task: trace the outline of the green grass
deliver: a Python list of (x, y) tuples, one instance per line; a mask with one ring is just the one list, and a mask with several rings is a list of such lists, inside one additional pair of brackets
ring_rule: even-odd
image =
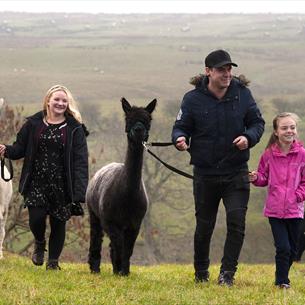
[(240, 264), (236, 277), (235, 285), (230, 288), (217, 285), (218, 265), (214, 265), (210, 267), (211, 278), (208, 284), (195, 284), (193, 280), (193, 267), (189, 265), (160, 265), (147, 267), (139, 266), (131, 266), (131, 273), (129, 277), (112, 276), (111, 265), (103, 265), (101, 274), (97, 275), (90, 274), (87, 265), (81, 264), (61, 263), (62, 271), (46, 271), (44, 267), (33, 266), (30, 259), (6, 253), (6, 257), (0, 262), (0, 304), (7, 305), (14, 304), (58, 304), (62, 305), (69, 304), (105, 304), (109, 305), (114, 304), (151, 304), (155, 305), (160, 304), (172, 305), (177, 304), (215, 304), (219, 305), (232, 304), (236, 305), (243, 304), (247, 305), (258, 304), (305, 304), (305, 290), (304, 281), (305, 267), (300, 264), (293, 265), (290, 274), (292, 288), (288, 290), (280, 290), (273, 285), (274, 275), (274, 265), (250, 265)]

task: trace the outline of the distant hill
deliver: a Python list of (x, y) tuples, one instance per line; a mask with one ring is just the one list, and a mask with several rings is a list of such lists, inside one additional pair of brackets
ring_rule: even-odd
[(0, 54), (1, 66), (0, 93), (12, 103), (39, 102), (43, 93), (54, 83), (64, 83), (74, 91), (81, 101), (104, 103), (116, 100), (123, 95), (131, 98), (142, 99), (156, 97), (163, 103), (169, 100), (181, 99), (184, 92), (190, 88), (188, 81), (191, 76), (203, 71), (203, 60), (207, 53), (216, 48), (226, 48), (240, 67), (235, 70), (237, 74), (244, 73), (252, 82), (251, 87), (256, 97), (266, 99), (285, 96), (290, 99), (303, 95), (303, 73), (305, 44), (305, 15), (286, 15), (264, 14), (256, 15), (234, 14), (200, 14), (196, 15), (178, 14), (139, 14), (121, 15), (99, 14), (56, 14), (0, 13)]

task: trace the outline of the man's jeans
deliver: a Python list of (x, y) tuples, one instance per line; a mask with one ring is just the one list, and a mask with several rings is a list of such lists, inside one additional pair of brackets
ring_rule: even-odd
[(194, 239), (194, 263), (195, 271), (207, 270), (210, 262), (209, 257), (210, 247), (210, 243), (216, 220), (220, 200), (222, 199), (225, 207), (226, 212), (227, 232), (222, 261), (221, 271), (231, 271), (236, 272), (238, 261), (244, 238), (245, 226), (245, 220), (250, 189), (247, 168), (237, 173), (231, 175), (219, 176), (200, 176), (195, 174), (193, 186), (195, 205), (196, 227)]
[(269, 217), (269, 222), (271, 226), (272, 232), (274, 239), (274, 243), (276, 248), (275, 263), (276, 261), (275, 285), (283, 284), (289, 284), (288, 273), (294, 259), (295, 259), (297, 251), (297, 245), (300, 228), (302, 222), (302, 218), (282, 219)]

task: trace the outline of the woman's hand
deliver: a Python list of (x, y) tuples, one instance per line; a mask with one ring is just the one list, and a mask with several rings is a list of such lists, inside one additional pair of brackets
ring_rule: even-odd
[(0, 156), (2, 157), (4, 155), (6, 148), (7, 147), (3, 144), (0, 144)]

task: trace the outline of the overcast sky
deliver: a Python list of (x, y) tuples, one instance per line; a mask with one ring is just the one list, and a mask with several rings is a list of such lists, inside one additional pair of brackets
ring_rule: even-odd
[(28, 1), (24, 0), (14, 1), (4, 1), (0, 0), (0, 11), (39, 12), (65, 12), (112, 13), (199, 13), (281, 13), (285, 14), (290, 13), (305, 13), (305, 0), (292, 1), (282, 0), (259, 0), (255, 1), (247, 0), (232, 1), (228, 0), (218, 0), (210, 1), (206, 0), (188, 1), (165, 0), (161, 1), (151, 1), (141, 0), (135, 1), (123, 0), (119, 1), (111, 0), (80, 1), (70, 0), (56, 0), (50, 1), (44, 0)]

